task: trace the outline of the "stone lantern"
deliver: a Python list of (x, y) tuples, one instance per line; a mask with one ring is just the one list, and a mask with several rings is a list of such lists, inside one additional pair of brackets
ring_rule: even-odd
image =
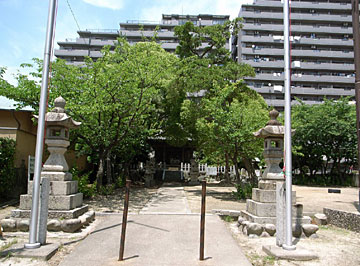
[[(75, 121), (69, 116), (65, 112), (64, 108), (66, 103), (64, 99), (60, 96), (61, 97), (56, 98), (54, 102), (55, 107), (52, 111), (47, 113), (45, 118), (46, 124), (46, 136), (45, 143), (47, 144), (50, 154), (42, 169), (43, 172), (48, 172), (50, 179), (55, 179), (54, 173), (58, 176), (61, 172), (65, 174), (69, 169), (66, 161), (64, 155), (67, 149), (70, 144), (69, 139), (69, 129), (74, 129), (79, 127), (81, 123)], [(64, 176), (64, 180), (69, 179)], [(54, 174), (51, 174), (52, 171)]]
[[(270, 119), (265, 126), (253, 134), (256, 137), (264, 139), (264, 153), (263, 153), (266, 164), (266, 168), (258, 184), (260, 187), (252, 189), (252, 199), (247, 199), (246, 206), (246, 210), (241, 212), (241, 218), (246, 226), (247, 230), (243, 231), (249, 234), (253, 234), (252, 227), (257, 227), (259, 229), (256, 234), (260, 235), (263, 231), (273, 235), (279, 225), (277, 222), (277, 216), (280, 220), (284, 220), (277, 214), (277, 210), (282, 213), (282, 210), (277, 207), (277, 192), (276, 194), (277, 183), (284, 184), (285, 178), (279, 165), (282, 160), (284, 151), (284, 137), (285, 129), (277, 119), (279, 112), (274, 109), (269, 112)], [(296, 225), (309, 224), (311, 221), (310, 217), (303, 216), (302, 211), (303, 209), (301, 204), (296, 204), (296, 193), (293, 191), (293, 209), (293, 221)], [(299, 231), (301, 235), (301, 227), (294, 236), (298, 236)], [(277, 236), (281, 236), (281, 232), (277, 232)], [(255, 226), (254, 223), (258, 224)], [(275, 224), (277, 225), (275, 229)]]
[[(50, 154), (42, 168), (41, 174), (41, 178), (48, 178), (50, 182), (50, 187), (48, 203), (48, 218), (50, 219), (47, 223), (48, 230), (53, 231), (57, 231), (74, 232), (94, 219), (94, 211), (88, 211), (88, 206), (83, 204), (83, 194), (78, 192), (78, 181), (72, 179), (72, 174), (68, 172), (69, 167), (64, 156), (68, 146), (70, 145), (69, 138), (69, 129), (75, 129), (79, 127), (81, 123), (73, 120), (70, 116), (65, 113), (65, 100), (61, 97), (57, 97), (54, 102), (54, 107), (50, 112), (46, 113), (45, 119), (46, 123), (46, 132), (45, 143)], [(13, 210), (11, 215), (14, 221), (7, 224), (15, 224), (16, 228), (5, 227), (7, 231), (15, 230), (19, 227), (18, 224), (28, 224), (29, 220), (32, 200), (33, 181), (28, 181), (28, 194), (20, 195), (20, 205), (19, 209)], [(27, 228), (21, 230), (28, 230)]]
[(264, 138), (264, 152), (263, 154), (266, 165), (266, 169), (263, 174), (260, 183), (269, 182), (284, 181), (284, 176), (281, 169), (279, 165), (282, 160), (283, 156), (284, 144), (284, 135), (285, 129), (277, 119), (279, 112), (274, 109), (269, 113), (270, 119), (268, 123), (267, 123), (265, 127), (254, 133), (257, 138)]

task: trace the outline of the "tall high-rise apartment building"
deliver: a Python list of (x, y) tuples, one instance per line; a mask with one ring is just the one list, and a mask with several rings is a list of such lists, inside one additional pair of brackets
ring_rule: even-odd
[[(336, 99), (342, 96), (354, 96), (354, 75), (351, 0), (291, 0), (291, 52), (292, 66), (291, 85), (292, 99), (296, 97), (309, 104), (320, 103), (325, 96), (330, 99)], [(239, 35), (232, 40), (232, 57), (239, 62), (249, 64), (255, 68), (256, 76), (245, 78), (247, 84), (261, 94), (269, 105), (282, 109), (284, 105), (284, 76), (283, 21), (283, 2), (279, 0), (257, 0), (252, 4), (243, 5), (238, 16), (243, 18), (243, 27)]]
[(179, 43), (174, 33), (175, 26), (182, 25), (189, 20), (197, 26), (204, 26), (218, 24), (222, 24), (229, 19), (229, 15), (210, 15), (206, 14), (194, 15), (167, 15), (163, 14), (161, 22), (139, 21), (131, 20), (124, 23), (120, 23), (120, 29), (96, 29), (92, 30), (78, 31), (79, 37), (75, 39), (66, 39), (68, 40), (58, 42), (59, 49), (55, 50), (55, 57), (63, 59), (72, 64), (82, 64), (86, 55), (96, 60), (98, 58), (102, 56), (101, 49), (106, 45), (114, 46), (114, 44), (119, 36), (125, 36), (130, 43), (135, 43), (144, 40), (144, 38), (151, 39), (154, 35), (156, 30), (157, 39), (156, 39), (166, 51), (174, 52)]

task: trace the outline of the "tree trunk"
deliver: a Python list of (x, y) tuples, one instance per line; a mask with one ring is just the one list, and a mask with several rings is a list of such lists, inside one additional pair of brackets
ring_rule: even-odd
[(235, 168), (236, 178), (236, 183), (239, 184), (240, 184), (240, 175), (238, 167), (237, 161), (234, 157), (232, 160)]
[(99, 161), (99, 165), (98, 170), (96, 176), (97, 186), (98, 191), (103, 184), (104, 167), (104, 155), (101, 155)]
[(111, 159), (111, 155), (110, 150), (107, 154), (106, 162), (107, 170), (106, 168), (107, 183), (108, 185), (112, 184), (112, 174)]
[(230, 172), (229, 165), (229, 157), (228, 153), (225, 153), (225, 179), (227, 183), (230, 183), (231, 182), (230, 177), (229, 170)]
[(246, 169), (251, 179), (251, 182), (253, 186), (256, 186), (257, 184), (257, 177), (253, 166), (251, 162), (248, 158), (244, 158), (245, 169)]

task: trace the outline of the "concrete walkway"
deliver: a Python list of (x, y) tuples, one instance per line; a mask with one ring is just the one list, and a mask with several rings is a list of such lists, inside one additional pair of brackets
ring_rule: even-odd
[(65, 257), (60, 266), (84, 265), (88, 266), (97, 265), (180, 265), (225, 265), (251, 266), (235, 241), (218, 216), (212, 215), (206, 215), (205, 250), (205, 261), (199, 261), (199, 241), (200, 215), (190, 213), (183, 187), (161, 187), (158, 192), (142, 210), (139, 214), (128, 215), (128, 222), (125, 247), (125, 260), (119, 263), (118, 258), (122, 215), (113, 215), (98, 217), (101, 221), (95, 230), (84, 240), (77, 245), (72, 253)]

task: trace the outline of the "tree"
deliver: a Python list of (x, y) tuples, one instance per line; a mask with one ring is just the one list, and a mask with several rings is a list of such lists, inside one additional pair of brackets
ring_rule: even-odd
[(203, 110), (200, 117), (196, 122), (196, 127), (199, 133), (199, 140), (200, 138), (199, 148), (204, 155), (208, 158), (213, 158), (218, 159), (219, 154), (222, 154), (228, 170), (230, 160), (235, 167), (237, 180), (239, 183), (240, 179), (238, 168), (240, 162), (243, 162), (254, 183), (256, 178), (252, 160), (256, 157), (260, 157), (263, 145), (261, 140), (256, 139), (252, 134), (266, 123), (268, 117), (267, 106), (263, 98), (256, 92), (247, 87), (243, 82), (237, 82), (223, 87), (216, 86), (211, 97), (204, 98), (202, 102)]
[[(175, 56), (166, 52), (157, 44), (153, 42), (141, 42), (132, 46), (123, 39), (120, 39), (113, 53), (108, 46), (103, 49), (103, 57), (95, 61), (87, 57), (85, 66), (77, 66), (67, 65), (63, 60), (58, 60), (52, 64), (52, 76), (50, 84), (50, 101), (60, 95), (67, 100), (67, 110), (74, 119), (83, 122), (80, 128), (76, 133), (76, 148), (82, 153), (90, 155), (91, 160), (98, 164), (97, 179), (99, 186), (103, 184), (104, 165), (106, 158), (110, 158), (113, 151), (123, 151), (125, 155), (133, 154), (126, 144), (141, 141), (154, 134), (161, 128), (157, 106), (161, 105), (161, 98), (172, 78), (173, 73), (172, 69), (177, 60)], [(28, 76), (18, 75), (18, 86), (10, 88), (0, 88), (0, 93), (25, 105), (37, 106), (39, 97), (39, 81), (30, 80)], [(38, 71), (31, 75), (41, 77), (41, 61), (36, 60)]]
[(320, 171), (323, 176), (327, 175), (328, 166), (331, 164), (330, 174), (331, 178), (330, 182), (333, 184), (342, 184), (344, 181), (344, 176), (349, 170), (350, 166), (356, 164), (357, 141), (356, 128), (356, 119), (355, 106), (349, 104), (349, 99), (343, 98), (336, 101), (325, 99), (323, 104), (309, 106), (302, 103), (294, 107), (292, 112), (293, 128), (297, 130), (293, 141), (298, 154), (295, 158), (295, 164), (304, 175), (308, 167), (310, 176), (314, 178), (316, 174)]
[[(266, 109), (266, 104), (262, 98), (243, 83), (243, 76), (254, 76), (254, 71), (252, 67), (246, 64), (238, 64), (231, 59), (229, 50), (226, 48), (227, 40), (231, 37), (229, 29), (232, 28), (235, 35), (241, 28), (241, 19), (227, 21), (223, 25), (203, 26), (197, 27), (189, 22), (175, 28), (175, 34), (179, 39), (179, 45), (176, 49), (176, 53), (181, 59), (176, 77), (171, 85), (183, 97), (178, 101), (182, 102), (181, 107), (173, 116), (173, 121), (177, 121), (177, 132), (183, 132), (177, 136), (186, 136), (192, 140), (193, 145), (197, 147), (197, 151), (211, 161), (221, 163), (225, 162), (228, 170), (230, 160), (237, 168), (240, 160), (244, 162), (250, 174), (254, 172), (251, 163), (254, 154), (258, 155), (257, 142), (253, 137), (251, 130), (255, 131), (264, 120), (260, 119)], [(245, 139), (256, 142), (245, 151)], [(262, 110), (255, 114), (246, 109), (251, 106), (255, 110)], [(240, 174), (236, 171), (238, 179)]]

